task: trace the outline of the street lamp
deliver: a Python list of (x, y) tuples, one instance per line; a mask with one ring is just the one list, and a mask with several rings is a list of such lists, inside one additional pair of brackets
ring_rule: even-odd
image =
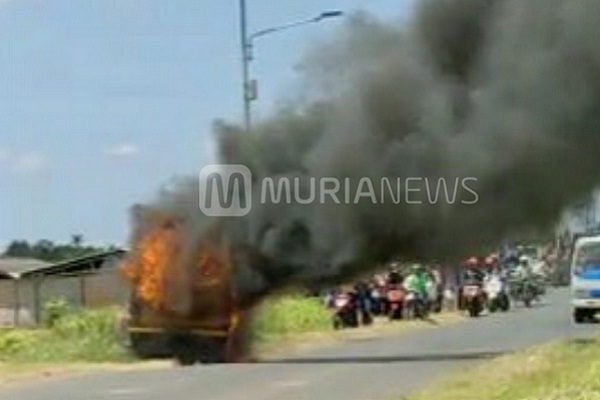
[(244, 113), (244, 125), (246, 133), (249, 133), (251, 129), (251, 102), (257, 99), (257, 84), (256, 80), (251, 80), (249, 71), (250, 63), (253, 59), (253, 54), (254, 40), (260, 37), (270, 34), (313, 23), (318, 23), (324, 20), (342, 16), (344, 12), (338, 11), (326, 11), (313, 18), (261, 30), (249, 35), (247, 32), (247, 21), (246, 0), (240, 0), (240, 18), (242, 54), (243, 76), (243, 91)]

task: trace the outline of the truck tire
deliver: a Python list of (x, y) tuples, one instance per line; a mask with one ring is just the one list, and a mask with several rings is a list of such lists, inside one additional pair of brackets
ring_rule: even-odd
[(129, 346), (134, 355), (138, 358), (143, 359), (150, 359), (153, 355), (147, 339), (144, 335), (132, 334), (129, 339)]
[(169, 346), (172, 352), (174, 358), (177, 363), (182, 366), (190, 366), (195, 364), (197, 360), (197, 352), (196, 347), (195, 338), (189, 335), (174, 335), (169, 338)]
[(509, 296), (504, 296), (502, 300), (501, 309), (502, 312), (508, 312), (510, 309), (510, 299), (507, 297)]
[(586, 317), (587, 319), (588, 313), (585, 311), (587, 310), (579, 309), (575, 309), (573, 313), (573, 318), (575, 323), (577, 324), (581, 324), (586, 322)]
[(471, 305), (473, 306), (469, 307), (469, 315), (471, 318), (475, 318), (479, 316), (479, 314), (478, 310), (475, 305)]
[(225, 363), (227, 360), (227, 339), (215, 338), (199, 338), (198, 341), (196, 351), (196, 361), (203, 364), (208, 364)]
[(131, 333), (129, 336), (127, 345), (134, 356), (142, 360), (156, 358), (167, 358), (171, 357), (172, 353), (165, 344), (164, 340), (160, 340), (160, 336), (149, 334)]

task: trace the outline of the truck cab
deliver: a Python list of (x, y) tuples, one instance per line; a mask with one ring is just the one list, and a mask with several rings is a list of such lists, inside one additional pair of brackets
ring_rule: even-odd
[(571, 301), (574, 323), (580, 323), (591, 322), (600, 310), (600, 235), (596, 236), (579, 238), (574, 244), (570, 262), (571, 286)]

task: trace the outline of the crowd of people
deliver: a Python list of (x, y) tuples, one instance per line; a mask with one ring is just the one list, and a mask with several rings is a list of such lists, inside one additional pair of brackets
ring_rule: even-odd
[(337, 324), (353, 326), (372, 324), (374, 316), (384, 316), (393, 319), (399, 319), (415, 317), (424, 318), (433, 312), (439, 312), (445, 307), (452, 309), (464, 309), (463, 288), (469, 285), (476, 285), (482, 288), (490, 281), (497, 280), (508, 287), (510, 282), (519, 282), (542, 279), (547, 272), (547, 263), (535, 260), (529, 256), (515, 252), (502, 258), (495, 254), (484, 257), (470, 257), (463, 262), (460, 268), (443, 268), (439, 266), (427, 266), (419, 264), (403, 265), (398, 262), (391, 263), (385, 272), (376, 274), (367, 279), (360, 280), (353, 285), (334, 289), (325, 294), (325, 304), (340, 320)]
[[(428, 267), (419, 264), (415, 264), (407, 268), (401, 268), (399, 263), (393, 263), (386, 273), (375, 274), (371, 278), (357, 281), (352, 288), (339, 288), (329, 291), (325, 296), (326, 306), (334, 311), (345, 312), (356, 312), (356, 322), (369, 325), (375, 316), (386, 316), (392, 319), (400, 319), (408, 317), (407, 312), (414, 316), (424, 317), (430, 312), (441, 312), (444, 293), (444, 283), (440, 269)], [(350, 301), (339, 303), (339, 298), (344, 297)]]

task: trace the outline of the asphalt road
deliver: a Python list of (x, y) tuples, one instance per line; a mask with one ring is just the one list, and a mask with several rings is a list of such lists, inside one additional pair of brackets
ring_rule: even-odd
[(596, 332), (599, 326), (590, 325), (576, 326), (571, 323), (566, 290), (550, 292), (544, 303), (529, 310), (518, 308), (507, 314), (482, 317), (461, 324), (388, 338), (350, 343), (294, 358), (259, 364), (204, 366), (163, 370), (104, 373), (74, 379), (33, 383), (27, 386), (0, 391), (1, 400), (213, 400), (382, 400), (397, 397), (426, 385), (443, 374), (490, 357), (557, 339), (584, 338)]

